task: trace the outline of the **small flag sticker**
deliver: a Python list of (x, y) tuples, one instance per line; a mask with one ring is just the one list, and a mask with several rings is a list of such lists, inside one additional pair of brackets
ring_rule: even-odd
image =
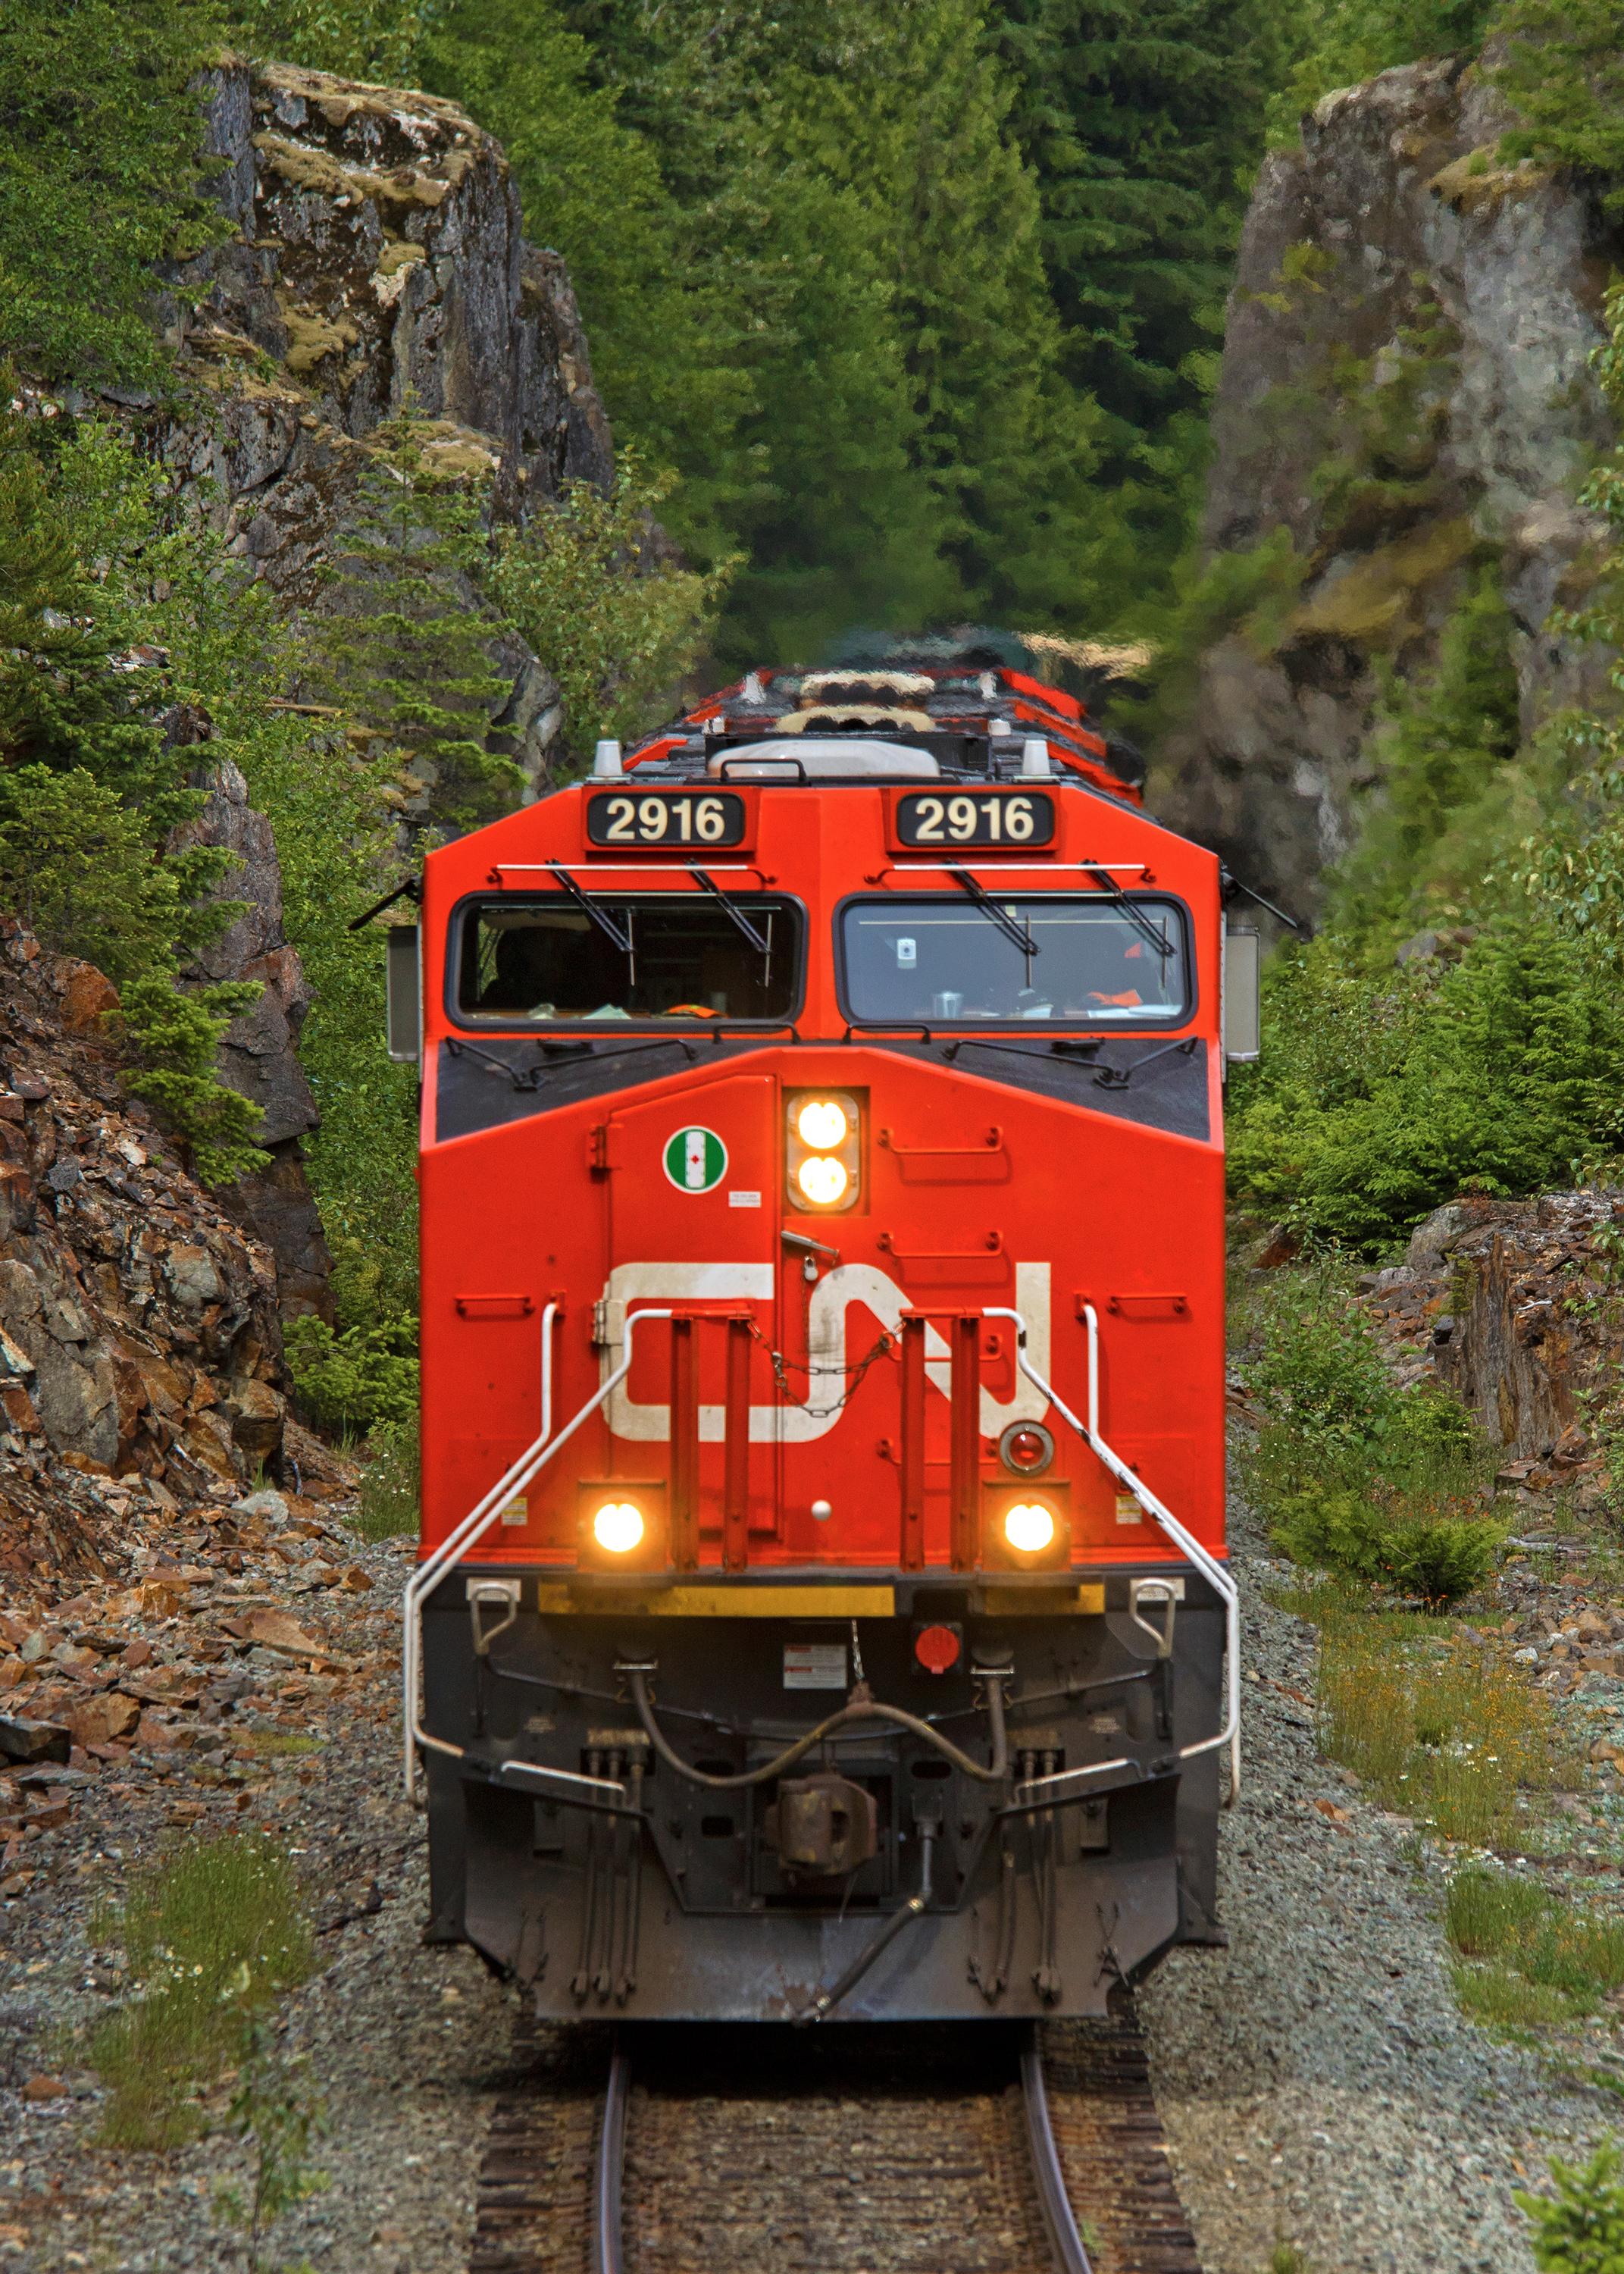
[(725, 1143), (716, 1133), (703, 1126), (689, 1126), (675, 1132), (667, 1141), (663, 1156), (665, 1171), (669, 1181), (680, 1190), (690, 1193), (710, 1192), (726, 1173), (728, 1156)]

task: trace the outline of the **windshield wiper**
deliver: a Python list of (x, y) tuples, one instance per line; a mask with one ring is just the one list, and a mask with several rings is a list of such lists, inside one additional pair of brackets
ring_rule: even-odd
[(620, 952), (629, 957), (635, 953), (629, 928), (624, 933), (598, 900), (577, 885), (559, 862), (550, 859), (545, 865), (557, 877), (560, 885), (580, 906), (597, 926), (601, 929)]
[(717, 900), (730, 920), (756, 950), (766, 960), (771, 956), (771, 942), (763, 937), (730, 895), (723, 892), (693, 856), (688, 855), (686, 865), (701, 888)]
[(1176, 953), (1173, 944), (1156, 930), (1154, 927), (1107, 870), (1096, 867), (1085, 862), (1081, 865), (1093, 882), (1116, 901), (1128, 918), (1153, 945), (1164, 960)]
[(1199, 1037), (1193, 1037), (1187, 1040), (1169, 1043), (1150, 1052), (1123, 1068), (1105, 1066), (1093, 1075), (1095, 1085), (1109, 1089), (1124, 1090), (1131, 1087), (1132, 1077), (1156, 1061), (1176, 1053), (1189, 1057), (1194, 1053), (1199, 1045)]
[(989, 895), (961, 866), (946, 862), (944, 865), (947, 872), (981, 910), (1025, 955), (1034, 956), (1042, 952), (1019, 922)]

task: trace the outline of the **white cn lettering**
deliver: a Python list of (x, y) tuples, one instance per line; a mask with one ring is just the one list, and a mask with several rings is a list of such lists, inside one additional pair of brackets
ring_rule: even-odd
[[(848, 1367), (861, 1361), (871, 1344), (867, 1334), (859, 1336), (854, 1357), (848, 1349), (846, 1311), (854, 1304), (894, 1334), (912, 1298), (871, 1265), (839, 1265), (821, 1278), (808, 1305), (808, 1395), (806, 1402), (750, 1407), (751, 1442), (797, 1443), (821, 1439), (840, 1420), (849, 1384)], [(605, 1285), (605, 1337), (600, 1362), (604, 1379), (620, 1363), (628, 1303), (734, 1299), (771, 1302), (775, 1276), (771, 1263), (635, 1263), (616, 1268)], [(1048, 1261), (1017, 1261), (1015, 1306), (1028, 1322), (1028, 1354), (1036, 1369), (1047, 1376), (1050, 1364), (1051, 1267)], [(610, 1431), (621, 1439), (667, 1442), (670, 1432), (669, 1405), (633, 1402), (622, 1384), (607, 1403)], [(1016, 1368), (1012, 1397), (1003, 1402), (981, 1386), (979, 1422), (982, 1434), (995, 1436), (1014, 1420), (1041, 1420), (1048, 1408), (1041, 1393)], [(925, 1340), (927, 1380), (945, 1397), (951, 1391), (950, 1354), (944, 1339), (928, 1323)], [(701, 1404), (698, 1433), (703, 1442), (721, 1442), (725, 1433), (725, 1408)], [(993, 1322), (1007, 1349), (1015, 1331), (1008, 1321)]]

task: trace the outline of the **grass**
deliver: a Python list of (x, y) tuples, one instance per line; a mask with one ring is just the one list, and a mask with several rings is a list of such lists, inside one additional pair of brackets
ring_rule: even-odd
[(1312, 2274), (1309, 2259), (1294, 2242), (1277, 2241), (1264, 2274)]
[(324, 1739), (304, 1734), (278, 1729), (259, 1728), (243, 1732), (237, 1741), (238, 1745), (259, 1754), (282, 1756), (305, 1754), (321, 1750), (325, 1743)]
[(358, 1510), (353, 1521), (356, 1531), (370, 1543), (416, 1532), (419, 1523), (420, 1459), (416, 1430), (406, 1425), (381, 1425), (372, 1432), (371, 1455), (364, 1466)]
[(1447, 1891), (1445, 1929), (1462, 1962), (1451, 1969), (1457, 1999), (1470, 2016), (1500, 2028), (1537, 2028), (1574, 2022), (1594, 2011), (1606, 1995), (1624, 1986), (1624, 1921), (1562, 1903), (1544, 1889), (1504, 1873), (1473, 1867), (1457, 1874)]
[(246, 2022), (281, 1992), (307, 1977), (312, 1962), (310, 1935), (286, 1856), (269, 1839), (247, 1834), (184, 1848), (151, 1867), (135, 1882), (122, 1905), (99, 1914), (92, 1924), (95, 1942), (122, 1946), (133, 1990), (131, 2002), (91, 2031), (87, 2057), (111, 2090), (102, 2128), (104, 2143), (117, 2148), (165, 2148), (182, 2144), (199, 2128), (195, 2092), (214, 2082), (239, 2052)]
[(1425, 1615), (1372, 1609), (1372, 1594), (1344, 1579), (1268, 1593), (1272, 1603), (1320, 1626), (1322, 1644), (1317, 1698), (1321, 1751), (1355, 1771), (1384, 1805), (1402, 1811), (1437, 1837), (1478, 1846), (1517, 1847), (1525, 1853), (1538, 1839), (1520, 1810), (1520, 1796), (1580, 1788), (1587, 1775), (1584, 1763), (1557, 1719), (1553, 1702), (1521, 1673), (1467, 1639), (1440, 1635), (1437, 1621)]

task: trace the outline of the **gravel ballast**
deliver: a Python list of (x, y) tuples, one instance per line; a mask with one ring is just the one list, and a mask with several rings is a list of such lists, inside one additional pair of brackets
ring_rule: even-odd
[[(1237, 1509), (1231, 1524), (1244, 1602), (1245, 1774), (1240, 1807), (1221, 1819), (1222, 1910), (1231, 1946), (1176, 1952), (1139, 1999), (1175, 2176), (1208, 2274), (1263, 2274), (1278, 2240), (1297, 2243), (1314, 2274), (1532, 2274), (1514, 2187), (1544, 2183), (1550, 2153), (1579, 2153), (1613, 2119), (1613, 2104), (1562, 2082), (1535, 2052), (1501, 2044), (1460, 2015), (1451, 1992), (1436, 1861), (1419, 1876), (1407, 1824), (1372, 1807), (1313, 1747), (1314, 1632), (1263, 1600), (1262, 1587), (1286, 1577)], [(273, 2261), (350, 2274), (462, 2274), (490, 2110), (510, 2079), (515, 1999), (469, 1951), (424, 1946), (427, 1879), (422, 1823), (401, 1796), (392, 1653), (409, 1549), (400, 1542), (356, 1550), (374, 1583), (344, 1615), (343, 1648), (374, 1668), (362, 1687), (309, 1721), (320, 1751), (278, 1762), (240, 1821), (275, 1825), (306, 1875), (318, 1928), (318, 1971), (281, 2009), (288, 2051), (310, 2054), (332, 2127), (318, 2157), (332, 2184), (281, 2224)], [(172, 2274), (244, 2264), (240, 2244), (214, 2212), (216, 2187), (242, 2177), (242, 2150), (220, 2130), (175, 2155), (114, 2155), (93, 2144), (102, 2103), (96, 2078), (64, 2061), (61, 2028), (106, 2012), (116, 1988), (88, 1938), (91, 1909), (175, 1827), (175, 1776), (141, 1755), (78, 1792), (71, 1826), (30, 1848), (45, 1870), (0, 1919), (0, 2273)], [(41, 2070), (63, 2079), (63, 2097), (30, 2100), (22, 2088)], [(228, 1791), (207, 1803), (223, 1821), (236, 1810)]]
[(1180, 2190), (1207, 2274), (1262, 2274), (1278, 2241), (1296, 2242), (1316, 2274), (1533, 2274), (1525, 2221), (1511, 2200), (1514, 2188), (1544, 2183), (1550, 2153), (1569, 2157), (1608, 2120), (1597, 2096), (1560, 2086), (1531, 2052), (1500, 2043), (1461, 2014), (1453, 1998), (1436, 1872), (1418, 1878), (1407, 1823), (1361, 1801), (1335, 1766), (1316, 1756), (1309, 1699), (1318, 1656), (1313, 1629), (1265, 1602), (1262, 1588), (1286, 1580), (1232, 1492), (1229, 1532), (1242, 1590), (1243, 1663), (1250, 1677), (1243, 1683), (1244, 1784), (1239, 1806), (1220, 1818), (1220, 1911), (1230, 1947), (1177, 1950), (1139, 1996), (1154, 2086)]

